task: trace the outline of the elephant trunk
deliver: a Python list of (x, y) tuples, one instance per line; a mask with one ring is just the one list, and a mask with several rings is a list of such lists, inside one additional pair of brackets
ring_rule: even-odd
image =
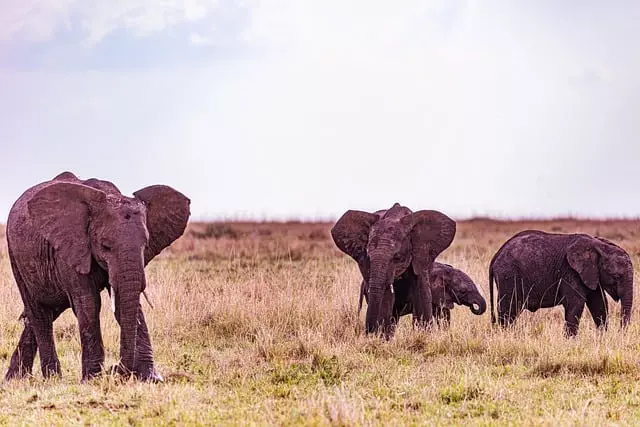
[(486, 302), (482, 296), (478, 293), (474, 298), (468, 305), (468, 306), (474, 315), (481, 315), (486, 311), (487, 307), (487, 306)]
[(366, 333), (376, 333), (382, 324), (381, 319), (382, 304), (384, 296), (383, 292), (375, 291), (371, 290), (369, 296), (369, 297), (366, 315)]
[(112, 283), (114, 291), (116, 318), (120, 326), (120, 359), (121, 367), (127, 373), (134, 372), (136, 362), (135, 357), (138, 326), (138, 321), (140, 305), (140, 296), (146, 285), (144, 272), (142, 264), (137, 268), (125, 269), (114, 274)]
[(384, 329), (387, 325), (385, 325), (385, 320), (390, 317), (391, 313), (385, 313), (384, 307), (392, 305), (384, 304), (385, 296), (390, 285), (389, 283), (386, 264), (372, 263), (371, 271), (369, 276), (368, 303), (366, 315), (366, 329), (367, 333), (377, 333), (380, 329)]
[(487, 310), (487, 304), (474, 282), (470, 279), (469, 279), (458, 282), (453, 282), (451, 286), (452, 286), (450, 291), (453, 295), (456, 303), (462, 305), (469, 307), (474, 315), (481, 315)]

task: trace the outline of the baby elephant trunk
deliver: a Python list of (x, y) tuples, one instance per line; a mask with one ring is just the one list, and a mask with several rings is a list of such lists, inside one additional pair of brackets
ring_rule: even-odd
[(476, 291), (469, 295), (469, 296), (464, 303), (468, 306), (474, 315), (482, 315), (486, 311), (487, 305), (485, 299), (481, 296), (479, 292)]

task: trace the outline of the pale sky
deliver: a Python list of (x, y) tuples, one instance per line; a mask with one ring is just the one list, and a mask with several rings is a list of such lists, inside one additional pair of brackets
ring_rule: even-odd
[(532, 217), (573, 214), (583, 216), (640, 216), (640, 1), (611, 1), (293, 0), (0, 0), (0, 222), (5, 222), (10, 205), (28, 187), (69, 169), (83, 178), (95, 177), (111, 180), (127, 193), (156, 182), (171, 185), (192, 199), (192, 218), (335, 218), (348, 209), (378, 210), (399, 202), (413, 209), (437, 209), (457, 219), (477, 215)]

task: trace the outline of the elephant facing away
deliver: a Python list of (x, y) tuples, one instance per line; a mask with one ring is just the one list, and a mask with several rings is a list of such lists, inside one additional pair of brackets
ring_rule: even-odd
[(183, 234), (190, 214), (190, 200), (169, 186), (157, 185), (144, 188), (134, 193), (134, 197), (126, 197), (110, 182), (94, 179), (82, 181), (70, 172), (64, 172), (53, 179), (30, 188), (16, 201), (9, 213), (6, 232), (10, 262), (24, 305), (23, 317), (25, 326), (6, 375), (7, 379), (31, 375), (35, 354), (39, 352), (43, 376), (59, 375), (61, 371), (54, 343), (53, 321), (68, 308), (72, 309), (78, 321), (82, 351), (82, 380), (93, 377), (103, 369), (105, 355), (100, 327), (101, 290), (107, 288), (113, 300), (115, 317), (120, 326), (120, 361), (116, 371), (145, 380), (163, 380), (155, 369), (149, 333), (140, 303), (140, 296), (146, 286), (144, 267), (166, 247)]
[(425, 325), (432, 320), (432, 299), (430, 283), (430, 271), (436, 257), (450, 245), (455, 235), (456, 223), (444, 214), (431, 210), (414, 212), (396, 202), (390, 209), (374, 213), (352, 210), (346, 212), (336, 223), (330, 232), (337, 247), (357, 262), (364, 281), (368, 284), (367, 295), (366, 332), (371, 333), (381, 332), (387, 339), (393, 335), (399, 314), (407, 304), (411, 304), (414, 324)]
[[(432, 310), (433, 316), (439, 325), (447, 327), (450, 324), (451, 314), (454, 304), (467, 306), (476, 315), (481, 315), (486, 311), (487, 305), (485, 300), (480, 293), (476, 285), (470, 277), (462, 271), (451, 266), (451, 265), (434, 262), (433, 266), (430, 273), (430, 283), (432, 298)], [(361, 282), (361, 292), (359, 304), (359, 312), (361, 309), (363, 297), (367, 300), (367, 285), (365, 281)], [(409, 303), (403, 308), (398, 307), (399, 311), (396, 316), (402, 316), (412, 313), (413, 308)]]
[(550, 233), (534, 230), (527, 230), (517, 234), (507, 241), (496, 253), (490, 263), (489, 276), (492, 322), (496, 322), (493, 304), (493, 282), (495, 278), (497, 293), (498, 323), (503, 326), (510, 325), (524, 309), (534, 312), (539, 309), (562, 305), (565, 312), (565, 335), (576, 336), (579, 322), (586, 304), (597, 327), (606, 329), (608, 313), (607, 299), (605, 293), (610, 295), (614, 301), (620, 301), (622, 311), (621, 324), (624, 328), (630, 323), (633, 298), (633, 265), (627, 252), (608, 240), (583, 234), (568, 234)]

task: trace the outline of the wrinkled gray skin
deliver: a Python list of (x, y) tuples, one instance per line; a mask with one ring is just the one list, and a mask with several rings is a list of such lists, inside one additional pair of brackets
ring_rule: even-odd
[[(433, 316), (439, 325), (445, 327), (450, 324), (451, 315), (450, 312), (454, 308), (454, 304), (467, 306), (476, 315), (481, 315), (486, 311), (487, 305), (485, 300), (480, 293), (476, 285), (473, 281), (466, 273), (447, 264), (435, 262), (434, 263), (430, 273), (430, 285), (432, 297), (432, 310)], [(363, 299), (368, 300), (368, 287), (365, 281), (362, 281), (358, 312), (361, 308)], [(409, 304), (399, 311), (398, 316), (402, 316), (412, 313), (412, 306)]]
[(82, 353), (82, 379), (86, 380), (102, 372), (104, 361), (104, 350), (100, 328), (101, 290), (108, 288), (115, 305), (115, 317), (120, 326), (120, 362), (115, 371), (125, 374), (132, 374), (143, 380), (160, 381), (162, 377), (156, 372), (149, 334), (140, 303), (140, 296), (146, 286), (144, 270), (145, 265), (184, 232), (189, 216), (189, 199), (170, 187), (159, 185), (147, 187), (136, 192), (133, 198), (123, 196), (112, 183), (95, 179), (82, 181), (70, 172), (64, 172), (52, 180), (30, 188), (16, 201), (9, 214), (6, 232), (11, 265), (24, 305), (23, 317), (25, 326), (6, 375), (7, 379), (31, 375), (35, 354), (39, 352), (43, 376), (59, 375), (61, 371), (54, 343), (53, 321), (70, 306), (78, 320)]
[(616, 301), (620, 301), (622, 310), (621, 323), (624, 328), (630, 323), (633, 298), (633, 266), (629, 255), (620, 247), (604, 239), (582, 234), (561, 234), (527, 230), (515, 235), (500, 248), (491, 261), (489, 272), (492, 323), (496, 322), (493, 305), (493, 281), (495, 277), (497, 291), (498, 321), (502, 326), (511, 325), (524, 308), (533, 312), (538, 309), (562, 305), (565, 311), (565, 335), (576, 336), (579, 322), (586, 304), (597, 327), (606, 329), (608, 311), (606, 293)]
[(346, 212), (336, 223), (331, 231), (333, 239), (339, 249), (353, 258), (357, 262), (367, 288), (368, 303), (366, 317), (366, 333), (380, 333), (388, 339), (393, 335), (399, 315), (407, 306), (411, 304), (414, 325), (424, 326), (432, 320), (432, 298), (430, 284), (430, 271), (436, 257), (450, 245), (454, 237), (456, 226), (455, 222), (440, 212), (428, 210), (414, 212), (396, 203), (389, 210), (373, 213), (351, 210)]

